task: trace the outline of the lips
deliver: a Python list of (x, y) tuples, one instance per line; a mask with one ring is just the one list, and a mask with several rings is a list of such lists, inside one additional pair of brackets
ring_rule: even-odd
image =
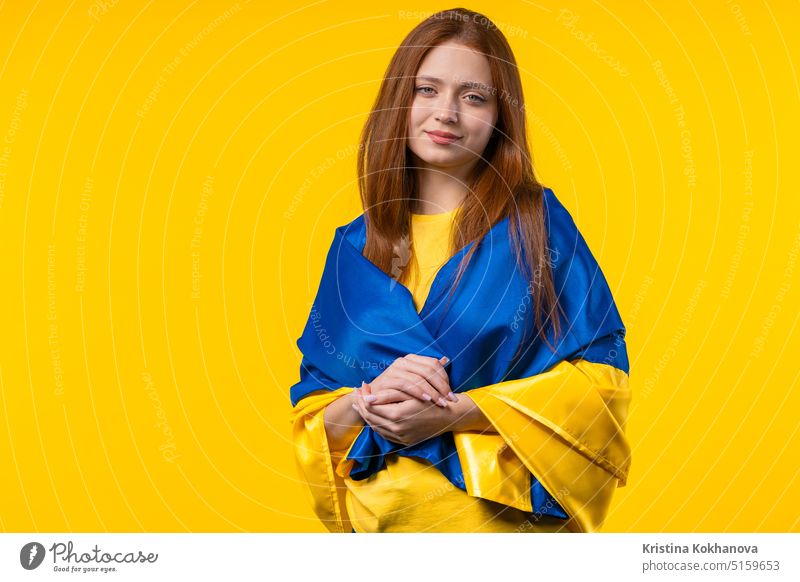
[(458, 136), (449, 132), (441, 131), (425, 131), (434, 143), (441, 144), (449, 144), (461, 139), (461, 136)]

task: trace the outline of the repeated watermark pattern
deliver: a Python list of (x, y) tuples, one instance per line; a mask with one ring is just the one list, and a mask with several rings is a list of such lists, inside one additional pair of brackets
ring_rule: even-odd
[(545, 141), (549, 144), (552, 150), (561, 164), (562, 168), (565, 172), (572, 172), (572, 165), (561, 143), (552, 130), (539, 115), (529, 110), (529, 117), (533, 126), (541, 131)]
[(28, 106), (29, 91), (24, 87), (17, 96), (8, 127), (3, 138), (2, 147), (0, 150), (0, 208), (2, 208), (5, 196), (7, 177), (7, 172), (11, 159), (14, 143), (22, 122), (22, 114)]
[(327, 329), (322, 323), (322, 313), (317, 309), (315, 304), (312, 304), (309, 318), (313, 328), (313, 332), (325, 350), (328, 355), (335, 355), (337, 359), (350, 368), (358, 368), (364, 371), (376, 371), (381, 372), (390, 366), (394, 362), (383, 360), (379, 361), (365, 360), (360, 360), (353, 355), (337, 349)]
[(745, 36), (752, 37), (752, 32), (750, 29), (747, 19), (743, 13), (740, 5), (732, 0), (726, 0), (726, 4), (732, 13), (741, 32)]
[(208, 175), (203, 182), (200, 199), (193, 220), (193, 228), (190, 243), (191, 265), (192, 282), (191, 285), (191, 297), (194, 301), (200, 299), (201, 283), (201, 255), (200, 253), (204, 223), (206, 214), (208, 210), (208, 205), (209, 199), (214, 195), (214, 176)]
[(566, 8), (562, 8), (556, 17), (556, 21), (566, 28), (574, 38), (583, 43), (586, 48), (596, 55), (599, 60), (607, 65), (622, 77), (626, 77), (630, 76), (630, 72), (626, 66), (624, 66), (619, 58), (612, 55), (602, 48), (594, 38), (594, 32), (587, 33), (576, 26), (580, 19), (580, 14), (575, 14), (570, 10)]
[(101, 16), (103, 16), (109, 12), (111, 8), (115, 7), (119, 2), (119, 0), (97, 0), (89, 6), (87, 12), (88, 16), (98, 22), (101, 20)]
[(532, 516), (517, 528), (516, 533), (520, 533), (530, 529), (534, 528), (536, 523), (545, 515), (544, 511), (555, 508), (554, 500), (557, 502), (569, 496), (571, 491), (566, 486), (562, 486), (561, 488), (550, 493), (551, 498), (547, 500), (544, 507), (532, 513)]
[(55, 388), (53, 393), (57, 396), (62, 396), (64, 392), (63, 368), (61, 360), (61, 355), (59, 341), (59, 333), (57, 321), (56, 288), (56, 250), (55, 245), (49, 243), (47, 253), (47, 311), (48, 331), (47, 338), (50, 355), (50, 360), (53, 370)]
[[(443, 496), (456, 489), (456, 485), (448, 480), (446, 483), (432, 490), (427, 491), (423, 497), (424, 502), (430, 502)], [(465, 481), (463, 475), (460, 475), (455, 478), (456, 483), (460, 486), (465, 487)]]
[(476, 83), (470, 79), (464, 78), (454, 74), (454, 82), (459, 83), (469, 82), (470, 85), (475, 88), (485, 92), (495, 97), (499, 101), (506, 102), (510, 107), (518, 109), (527, 115), (527, 110), (524, 101), (516, 97), (505, 89), (498, 90), (498, 88), (494, 86), (486, 85), (482, 83)]
[(350, 159), (358, 153), (363, 148), (363, 144), (351, 144), (343, 148), (338, 149), (333, 156), (326, 156), (324, 160), (312, 168), (301, 184), (298, 190), (292, 198), (289, 205), (286, 209), (283, 214), (284, 219), (288, 220), (292, 219), (297, 208), (302, 202), (314, 183), (338, 163)]
[(735, 277), (740, 265), (746, 242), (750, 229), (750, 220), (754, 204), (753, 199), (752, 160), (754, 154), (753, 150), (746, 150), (744, 164), (744, 197), (742, 213), (733, 255), (728, 273), (722, 287), (720, 295), (722, 299), (728, 299), (732, 288)]
[(85, 180), (83, 189), (80, 196), (79, 205), (79, 211), (78, 228), (76, 236), (76, 276), (75, 291), (79, 294), (83, 294), (85, 285), (87, 272), (86, 252), (88, 237), (88, 222), (94, 184), (93, 178), (90, 176)]
[(663, 371), (676, 354), (677, 348), (683, 339), (687, 336), (689, 327), (695, 313), (701, 295), (708, 285), (706, 280), (700, 279), (695, 286), (686, 308), (680, 319), (678, 328), (669, 343), (667, 348), (657, 362), (655, 368), (651, 374), (644, 382), (641, 396), (645, 398), (650, 396)]
[(151, 401), (156, 413), (157, 422), (153, 426), (161, 431), (166, 440), (159, 446), (159, 450), (165, 461), (172, 463), (181, 456), (177, 451), (177, 447), (174, 432), (170, 424), (153, 381), (152, 375), (148, 371), (143, 371), (141, 377), (144, 384), (144, 389)]
[(783, 307), (783, 302), (793, 283), (798, 254), (800, 251), (800, 224), (798, 224), (798, 228), (789, 251), (783, 273), (783, 278), (779, 286), (772, 304), (760, 327), (760, 332), (754, 341), (753, 347), (751, 355), (754, 359), (758, 358), (763, 352), (768, 337), (775, 322)]
[(633, 303), (628, 311), (628, 315), (625, 320), (626, 331), (631, 331), (636, 325), (636, 323), (646, 296), (654, 281), (654, 278), (650, 275), (646, 275), (634, 296)]
[[(541, 289), (542, 286), (543, 266), (538, 264), (527, 287), (527, 291), (520, 301), (519, 305), (515, 311), (513, 319), (509, 327), (514, 332), (518, 331), (520, 323), (524, 322), (528, 317), (529, 306), (536, 289)], [(552, 269), (554, 270), (560, 256), (560, 251), (556, 248), (551, 249), (547, 247), (546, 251), (548, 256), (547, 261)]]
[(672, 111), (680, 131), (680, 146), (682, 158), (685, 160), (683, 173), (687, 180), (687, 187), (691, 190), (696, 189), (697, 179), (697, 168), (694, 160), (692, 140), (692, 134), (686, 123), (686, 116), (683, 104), (679, 99), (671, 83), (664, 70), (660, 60), (656, 60), (651, 65), (656, 74), (659, 84), (664, 90), (672, 107)]
[(519, 37), (525, 39), (528, 37), (528, 30), (516, 24), (512, 24), (489, 19), (483, 15), (477, 13), (472, 15), (452, 13), (445, 15), (438, 11), (398, 10), (398, 19), (407, 20), (421, 21), (430, 17), (440, 19), (451, 18), (461, 19), (465, 22), (472, 22), (486, 28), (500, 30), (507, 38)]
[(188, 56), (194, 50), (211, 34), (228, 20), (242, 9), (239, 3), (237, 2), (199, 31), (190, 41), (183, 45), (170, 61), (163, 67), (160, 75), (147, 94), (142, 104), (137, 110), (136, 115), (143, 120), (157, 101), (160, 94), (169, 79)]

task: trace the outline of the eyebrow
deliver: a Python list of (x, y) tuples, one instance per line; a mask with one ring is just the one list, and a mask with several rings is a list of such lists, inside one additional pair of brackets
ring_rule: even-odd
[[(495, 91), (493, 86), (475, 81), (462, 81), (459, 86), (465, 87), (485, 90), (491, 92)], [(416, 76), (416, 80), (422, 80), (436, 82), (441, 83), (444, 81), (440, 78), (426, 75)]]

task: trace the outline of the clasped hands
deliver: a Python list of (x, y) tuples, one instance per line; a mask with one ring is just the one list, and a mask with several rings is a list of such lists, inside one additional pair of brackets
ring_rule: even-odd
[(374, 380), (368, 384), (362, 381), (362, 386), (352, 392), (352, 407), (368, 425), (387, 440), (406, 446), (410, 446), (445, 432), (457, 430), (462, 426), (462, 421), (474, 406), (467, 402), (469, 398), (456, 396), (450, 388), (449, 379), (444, 367), (448, 359), (409, 354), (396, 360)]

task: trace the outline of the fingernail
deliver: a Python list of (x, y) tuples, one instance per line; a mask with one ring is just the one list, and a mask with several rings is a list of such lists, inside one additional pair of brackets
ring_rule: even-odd
[(445, 407), (447, 406), (447, 402), (443, 399), (445, 398), (439, 398), (438, 400), (438, 404), (443, 407)]
[(377, 396), (373, 395), (367, 395), (363, 397), (366, 402), (372, 402), (376, 400), (377, 398)]
[(458, 401), (458, 399), (456, 395), (452, 392), (449, 392), (447, 396), (451, 401), (456, 402)]
[(444, 356), (443, 359), (444, 360), (443, 363), (446, 364), (450, 361), (448, 357), (446, 356)]
[(423, 393), (423, 399), (427, 401), (431, 401), (432, 399), (432, 398), (429, 394), (425, 393)]

